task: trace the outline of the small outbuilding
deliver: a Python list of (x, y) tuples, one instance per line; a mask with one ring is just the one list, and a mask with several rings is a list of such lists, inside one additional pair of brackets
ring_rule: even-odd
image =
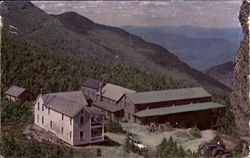
[(81, 88), (83, 92), (83, 95), (84, 93), (87, 97), (88, 95), (94, 102), (96, 99), (96, 94), (100, 89), (101, 88), (106, 85), (105, 84), (103, 81), (102, 81), (95, 79), (89, 79), (85, 81), (81, 84)]
[(27, 89), (15, 86), (10, 87), (9, 89), (4, 92), (5, 98), (6, 100), (14, 102), (18, 100), (25, 101), (32, 101), (33, 99), (33, 94), (27, 90)]

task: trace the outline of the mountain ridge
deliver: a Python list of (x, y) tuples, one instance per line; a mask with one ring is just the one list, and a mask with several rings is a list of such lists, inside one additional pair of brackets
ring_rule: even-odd
[[(163, 75), (171, 77), (173, 80), (180, 81), (188, 85), (201, 85), (212, 92), (219, 93), (226, 93), (230, 92), (230, 89), (222, 84), (198, 71), (189, 67), (189, 66), (178, 59), (178, 57), (172, 54), (166, 49), (158, 45), (152, 43), (146, 42), (142, 39), (127, 32), (119, 28), (97, 24), (90, 21), (77, 21), (78, 23), (74, 23), (74, 19), (84, 17), (78, 14), (70, 12), (70, 13), (59, 15), (49, 15), (41, 10), (33, 6), (23, 9), (23, 6), (27, 3), (17, 2), (5, 2), (0, 5), (5, 5), (7, 11), (1, 11), (3, 18), (5, 24), (3, 28), (3, 36), (10, 39), (13, 38), (23, 40), (29, 44), (29, 45), (51, 51), (57, 54), (80, 60), (82, 59), (110, 66), (112, 66), (120, 64), (126, 67), (134, 67), (147, 72), (155, 74), (159, 73)], [(18, 30), (19, 36), (8, 34), (8, 24), (14, 25)], [(92, 27), (86, 26), (87, 28), (82, 30), (78, 27), (87, 22), (91, 23)]]
[(228, 62), (214, 66), (208, 69), (204, 72), (205, 74), (210, 76), (224, 84), (233, 89), (234, 85), (233, 87), (234, 79), (233, 81), (234, 76), (233, 73), (234, 63), (231, 61)]
[[(240, 41), (238, 40), (233, 41), (228, 39), (223, 36), (227, 35), (230, 37), (237, 32), (230, 30), (228, 32), (224, 31), (224, 34), (221, 29), (217, 29), (218, 35), (211, 35), (215, 33), (211, 30), (207, 31), (205, 29), (194, 27), (191, 31), (187, 30), (181, 29), (182, 27), (173, 28), (169, 29), (168, 27), (160, 29), (155, 29), (159, 27), (149, 27), (151, 28), (145, 27), (135, 27), (129, 26), (131, 27), (122, 27), (127, 31), (138, 36), (142, 37), (146, 41), (158, 44), (170, 50), (170, 52), (178, 56), (181, 60), (185, 62), (190, 66), (201, 71), (203, 71), (213, 66), (224, 63), (230, 60), (233, 60), (236, 51), (239, 45)], [(193, 36), (194, 28), (199, 29), (203, 31), (197, 31), (196, 36)]]

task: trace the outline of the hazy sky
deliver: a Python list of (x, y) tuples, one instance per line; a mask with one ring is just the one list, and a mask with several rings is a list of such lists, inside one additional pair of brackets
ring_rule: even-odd
[(149, 1), (142, 1), (138, 2), (134, 1), (127, 2), (123, 1), (83, 1), (79, 2), (75, 1), (55, 1), (51, 2), (47, 1), (35, 1), (32, 3), (51, 14), (58, 14), (69, 11), (74, 11), (94, 21), (94, 22), (103, 24), (111, 26), (122, 26), (126, 25), (137, 26), (172, 26), (189, 25), (205, 27), (207, 28), (212, 27), (239, 27), (238, 14), (240, 8), (241, 2), (239, 1), (209, 1), (202, 2), (200, 1), (181, 1), (177, 2)]

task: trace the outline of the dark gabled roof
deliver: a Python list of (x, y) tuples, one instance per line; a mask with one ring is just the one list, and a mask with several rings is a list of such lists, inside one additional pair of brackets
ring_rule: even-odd
[(68, 92), (52, 93), (40, 95), (42, 97), (45, 106), (50, 108), (56, 111), (64, 114), (68, 116), (73, 117), (84, 108), (87, 104), (87, 102), (82, 92), (80, 91), (75, 91), (71, 92)]
[(101, 101), (93, 103), (93, 105), (104, 110), (111, 112), (115, 112), (125, 109), (121, 106), (120, 106), (108, 103), (103, 101)]
[(152, 91), (144, 92), (130, 93), (126, 94), (131, 101), (135, 104), (139, 104), (154, 103), (161, 102), (178, 100), (189, 99), (207, 97), (211, 97), (211, 96), (206, 90), (201, 87), (194, 87), (196, 88), (192, 88), (174, 89), (170, 90)]
[(7, 91), (6, 89), (5, 94), (11, 95), (12, 96), (19, 97), (22, 93), (26, 91), (26, 89), (20, 87), (14, 86), (10, 87)]
[(190, 104), (178, 106), (170, 107), (159, 108), (149, 109), (143, 110), (136, 113), (135, 112), (135, 116), (140, 117), (146, 117), (155, 116), (166, 115), (180, 113), (195, 111), (199, 111), (211, 109), (222, 108), (226, 107), (225, 105), (217, 104), (219, 103), (209, 102), (205, 102), (207, 103), (202, 103)]
[(95, 115), (105, 115), (105, 112), (101, 111), (103, 110), (94, 106), (85, 106), (84, 109), (88, 111), (90, 114)]
[(82, 86), (84, 86), (98, 90), (102, 81), (94, 79), (89, 79), (85, 81), (82, 83)]

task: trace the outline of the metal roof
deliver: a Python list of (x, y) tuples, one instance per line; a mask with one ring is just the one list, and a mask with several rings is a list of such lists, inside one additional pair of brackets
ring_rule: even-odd
[[(116, 101), (120, 101), (119, 100), (124, 94), (129, 93), (135, 93), (136, 91), (129, 89), (119, 86), (108, 83), (102, 88), (102, 96)], [(95, 94), (100, 95), (100, 91)]]
[(72, 92), (67, 92), (53, 93), (45, 94), (41, 95), (42, 98), (45, 106), (50, 108), (56, 111), (64, 114), (68, 116), (73, 117), (84, 108), (87, 104), (87, 102), (82, 92), (80, 91), (74, 91)]
[(125, 109), (121, 106), (120, 106), (108, 103), (103, 101), (101, 101), (93, 103), (93, 105), (104, 110), (111, 112), (115, 112)]
[(188, 99), (206, 97), (211, 97), (211, 93), (210, 95), (206, 90), (201, 87), (196, 87), (194, 88), (190, 88), (176, 89), (168, 90), (154, 91), (144, 92), (130, 93), (126, 94), (131, 100), (134, 104), (139, 104), (152, 103), (169, 101), (178, 100)]
[(14, 86), (10, 87), (7, 91), (6, 89), (5, 94), (11, 95), (17, 97), (18, 97), (25, 91), (27, 90), (25, 89), (20, 87)]
[(202, 103), (190, 104), (178, 106), (171, 107), (157, 108), (139, 111), (140, 112), (135, 113), (135, 116), (140, 117), (146, 117), (155, 116), (166, 115), (180, 113), (195, 111), (198, 111), (211, 109), (222, 108), (226, 107), (227, 106), (223, 105), (213, 102), (205, 102), (207, 103)]
[(89, 79), (85, 81), (81, 84), (84, 86), (98, 90), (102, 81), (95, 79)]

